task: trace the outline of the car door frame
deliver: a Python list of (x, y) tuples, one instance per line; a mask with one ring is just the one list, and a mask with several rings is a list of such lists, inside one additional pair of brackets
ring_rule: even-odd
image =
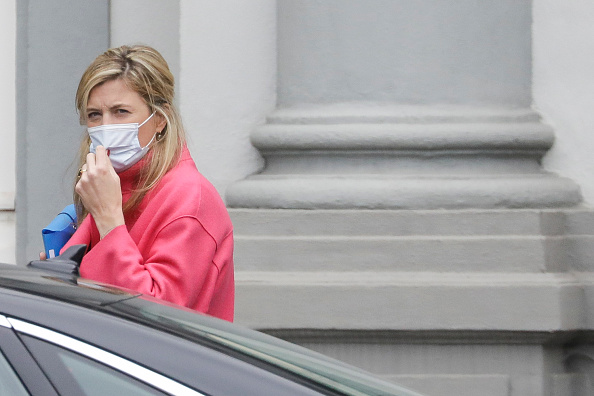
[(29, 394), (35, 396), (39, 395), (58, 396), (59, 395), (47, 377), (42, 369), (22, 342), (15, 331), (12, 327), (8, 327), (0, 323), (0, 350), (17, 375)]

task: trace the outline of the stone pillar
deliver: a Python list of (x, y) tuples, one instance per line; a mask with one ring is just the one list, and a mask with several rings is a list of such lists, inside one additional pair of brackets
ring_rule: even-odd
[(566, 349), (566, 341), (590, 334), (591, 272), (594, 212), (581, 206), (580, 186), (570, 180), (542, 170), (541, 159), (554, 143), (554, 132), (531, 107), (531, 0), (489, 2), (462, 0), (457, 2), (358, 0), (294, 1), (280, 0), (278, 4), (278, 107), (251, 135), (251, 141), (265, 159), (264, 170), (229, 186), (226, 196), (236, 231), (237, 322), (292, 340), (432, 395), (486, 395), (490, 396), (565, 395), (587, 383), (587, 375), (565, 365), (586, 356)]
[(239, 1), (233, 0), (203, 1), (181, 0), (180, 42), (181, 60), (181, 77), (178, 84), (180, 109), (189, 138), (188, 145), (199, 170), (212, 182), (223, 197), (229, 184), (261, 169), (263, 164), (260, 154), (250, 143), (250, 134), (256, 126), (263, 123), (267, 114), (274, 110), (276, 101), (276, 0)]
[(251, 137), (253, 145), (260, 150), (267, 163), (263, 171), (231, 186), (227, 195), (228, 205), (235, 207), (309, 209), (346, 209), (351, 208), (384, 209), (536, 208), (567, 207), (579, 203), (581, 199), (579, 187), (571, 181), (543, 171), (539, 162), (553, 143), (554, 135), (550, 127), (541, 123), (538, 115), (527, 108), (436, 106), (411, 106), (383, 103), (374, 105), (345, 103), (294, 106), (277, 110), (269, 116), (267, 124), (256, 129)]
[[(158, 0), (110, 0), (110, 22), (109, 26), (110, 42), (110, 47), (115, 47), (123, 45), (144, 44), (149, 45), (157, 49), (166, 60), (177, 82), (179, 81), (180, 71), (180, 0), (169, 0), (165, 2)], [(158, 20), (158, 26), (154, 22)]]
[(16, 196), (17, 232), (17, 263), (25, 263), (36, 258), (43, 249), (41, 231), (63, 207), (72, 202), (72, 189), (76, 170), (72, 168), (82, 135), (74, 103), (74, 98), (80, 77), (90, 62), (108, 47), (109, 0), (59, 0), (50, 2), (42, 0), (18, 0), (17, 5), (17, 65), (16, 70), (17, 122), (17, 192)]
[(275, 208), (448, 208), (553, 207), (574, 205), (581, 200), (576, 183), (542, 171), (540, 161), (553, 143), (554, 133), (531, 109), (531, 2), (509, 0), (478, 5), (474, 1), (443, 2), (360, 1), (278, 2), (278, 109), (268, 117), (267, 123), (252, 134), (252, 143), (267, 160), (264, 171), (232, 186), (227, 193), (229, 206)]

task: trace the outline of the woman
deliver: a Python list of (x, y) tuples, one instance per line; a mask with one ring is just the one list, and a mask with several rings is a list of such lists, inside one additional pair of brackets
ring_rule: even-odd
[(181, 120), (174, 106), (174, 80), (166, 62), (155, 49), (145, 46), (123, 46), (110, 49), (95, 59), (82, 76), (76, 95), (76, 104), (82, 124), (86, 124), (88, 132), (80, 148), (80, 167), (74, 191), (79, 221), (78, 229), (62, 251), (75, 244), (87, 244), (88, 249), (79, 268), (82, 277), (135, 290), (227, 320), (233, 321), (234, 299), (233, 249), (232, 225), (224, 204), (215, 189), (197, 170), (187, 148)]

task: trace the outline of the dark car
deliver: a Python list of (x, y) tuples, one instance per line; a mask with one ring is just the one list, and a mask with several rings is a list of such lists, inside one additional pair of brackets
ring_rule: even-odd
[(151, 297), (80, 278), (63, 263), (41, 262), (50, 271), (0, 263), (0, 395), (127, 395), (258, 395), (418, 395), (393, 384), (381, 381), (358, 369), (273, 337), (157, 300)]

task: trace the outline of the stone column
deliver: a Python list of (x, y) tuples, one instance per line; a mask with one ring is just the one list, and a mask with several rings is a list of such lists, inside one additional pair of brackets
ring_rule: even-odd
[(510, 0), (480, 4), (469, 0), (453, 2), (361, 1), (339, 2), (278, 1), (278, 109), (268, 117), (267, 123), (252, 134), (252, 143), (267, 160), (264, 171), (232, 186), (226, 195), (229, 205), (237, 207), (292, 208), (455, 208), (545, 207), (572, 206), (581, 200), (576, 183), (542, 171), (540, 165), (541, 158), (553, 144), (554, 134), (531, 109), (531, 2)]
[(109, 0), (59, 0), (50, 2), (42, 0), (18, 0), (17, 5), (17, 65), (16, 69), (17, 125), (16, 153), (17, 177), (16, 211), (17, 217), (17, 262), (24, 264), (37, 257), (43, 249), (41, 231), (63, 207), (72, 202), (73, 178), (76, 172), (72, 167), (81, 139), (82, 133), (74, 103), (74, 98), (80, 77), (90, 62), (108, 47)]
[(566, 207), (576, 205), (581, 199), (579, 187), (572, 181), (544, 171), (540, 165), (541, 159), (553, 143), (554, 133), (550, 127), (540, 122), (539, 116), (528, 108), (505, 108), (499, 107), (379, 104), (342, 103), (293, 106), (279, 109), (269, 116), (267, 124), (256, 129), (251, 137), (252, 144), (261, 151), (267, 164), (263, 171), (231, 186), (227, 196), (228, 205), (236, 207), (306, 209), (346, 209), (351, 208), (384, 209), (536, 208)]
[(264, 170), (229, 186), (226, 196), (236, 231), (237, 322), (275, 334), (360, 366), (431, 395), (477, 395), (504, 396), (567, 394), (585, 381), (583, 375), (565, 367), (565, 342), (589, 331), (591, 277), (577, 274), (591, 271), (594, 214), (581, 206), (580, 187), (573, 181), (542, 170), (541, 159), (554, 143), (554, 132), (531, 107), (531, 1), (414, 1), (352, 0), (300, 1), (278, 0), (278, 106), (251, 135), (251, 141), (265, 159)]

